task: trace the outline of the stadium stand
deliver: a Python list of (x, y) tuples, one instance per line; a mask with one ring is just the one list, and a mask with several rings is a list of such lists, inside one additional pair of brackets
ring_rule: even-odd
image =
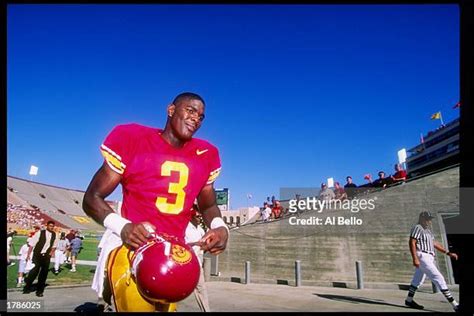
[[(286, 218), (266, 223), (259, 222), (241, 226), (237, 229), (231, 229), (231, 244), (226, 251), (219, 256), (219, 270), (223, 278), (241, 277), (245, 260), (252, 263), (252, 280), (294, 280), (294, 260), (301, 260), (302, 276), (304, 282), (309, 285), (326, 284), (333, 282), (356, 282), (355, 261), (363, 261), (366, 282), (409, 282), (413, 273), (410, 254), (408, 248), (408, 235), (411, 228), (417, 221), (419, 212), (428, 210), (436, 215), (433, 221), (433, 230), (436, 239), (444, 243), (448, 241), (443, 220), (459, 214), (459, 166), (453, 166), (385, 189), (366, 193), (358, 198), (375, 199), (375, 209), (362, 211), (352, 214), (348, 209), (325, 210), (327, 216), (343, 216), (347, 219), (352, 215), (363, 220), (363, 226), (336, 226), (290, 225), (288, 217), (292, 216), (305, 220), (322, 215), (314, 211), (304, 211), (297, 216), (289, 213)], [(437, 256), (437, 263), (442, 273), (447, 276), (448, 283), (454, 283), (450, 266), (446, 256)], [(282, 205), (286, 208), (288, 201), (282, 201)]]
[(73, 190), (68, 190), (67, 193), (72, 199), (80, 202), (81, 201), (82, 201), (84, 194), (84, 192), (81, 192)]
[[(7, 203), (7, 226), (15, 230), (21, 234), (26, 234), (30, 231), (36, 226), (40, 227), (46, 224), (50, 220), (55, 220), (50, 217), (39, 211), (29, 206), (20, 204), (15, 204)], [(61, 229), (68, 228), (57, 221), (57, 227)]]
[(19, 197), (13, 192), (8, 189), (7, 190), (7, 199), (8, 203), (16, 205), (21, 205), (25, 206), (29, 204), (28, 203)]
[[(89, 217), (82, 211), (81, 205), (84, 193), (80, 191), (43, 184), (30, 181), (14, 177), (7, 176), (7, 191), (8, 203), (15, 205), (20, 205), (25, 206), (29, 209), (37, 208), (44, 218), (50, 218), (55, 221), (62, 227), (84, 231), (104, 232), (104, 228)], [(113, 205), (115, 203), (109, 202)]]

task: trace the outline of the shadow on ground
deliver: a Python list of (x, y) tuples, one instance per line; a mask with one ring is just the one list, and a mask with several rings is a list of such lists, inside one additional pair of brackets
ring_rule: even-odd
[[(323, 294), (319, 294), (315, 293), (313, 294), (317, 296), (326, 299), (338, 301), (351, 303), (356, 304), (361, 304), (359, 303), (365, 304), (380, 305), (396, 307), (403, 308), (410, 308), (406, 306), (401, 304), (394, 304), (386, 302), (382, 300), (374, 299), (369, 299), (360, 297), (348, 296), (341, 295)], [(434, 310), (424, 309), (424, 311), (428, 311), (435, 312)], [(419, 311), (421, 310), (417, 310), (415, 311)]]
[(103, 312), (103, 307), (101, 304), (100, 307), (97, 303), (87, 302), (85, 303), (80, 305), (75, 308), (74, 311), (80, 313), (94, 313)]

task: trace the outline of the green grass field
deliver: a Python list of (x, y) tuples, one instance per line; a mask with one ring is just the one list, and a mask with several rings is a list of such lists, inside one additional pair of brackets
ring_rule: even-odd
[[(83, 241), (83, 248), (80, 253), (78, 257), (79, 260), (88, 260), (97, 261), (97, 254), (98, 248), (97, 248), (99, 241), (98, 239), (91, 237), (85, 237)], [(27, 236), (14, 236), (13, 241), (14, 249), (12, 249), (10, 255), (16, 255), (20, 249), (26, 242)]]
[[(50, 272), (47, 279), (47, 284), (52, 285), (77, 284), (87, 283), (91, 284), (94, 275), (95, 267), (78, 264), (76, 268), (77, 272), (70, 272), (70, 265), (66, 263), (62, 265), (62, 271), (57, 276)], [(95, 238), (90, 238), (86, 237), (83, 241), (83, 248), (78, 257), (79, 260), (89, 260), (96, 261), (97, 257), (97, 248), (99, 240)], [(7, 288), (11, 288), (16, 287), (18, 268), (18, 260), (12, 260), (17, 263), (13, 266), (7, 267)], [(13, 239), (13, 249), (11, 249), (10, 255), (17, 255), (22, 245), (26, 243), (27, 236), (15, 236)], [(54, 264), (50, 263), (50, 268), (53, 268)]]
[[(76, 272), (70, 272), (70, 264), (62, 264), (62, 271), (57, 275), (56, 275), (50, 271), (48, 275), (46, 283), (50, 285), (81, 284), (91, 284), (95, 270), (95, 266), (77, 265)], [(17, 263), (13, 266), (7, 267), (7, 288), (12, 288), (16, 287), (17, 282), (18, 264), (18, 260), (12, 260)], [(50, 263), (50, 268), (54, 267), (54, 263)], [(36, 283), (37, 279), (33, 282)]]

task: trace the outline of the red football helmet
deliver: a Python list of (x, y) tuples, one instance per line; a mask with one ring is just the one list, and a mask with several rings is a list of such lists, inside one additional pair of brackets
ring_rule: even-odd
[(132, 275), (134, 276), (139, 292), (147, 299), (154, 302), (165, 303), (172, 303), (180, 301), (184, 299), (191, 294), (196, 287), (199, 280), (200, 272), (200, 265), (197, 257), (191, 247), (175, 239), (169, 238), (165, 239), (156, 235), (147, 244), (141, 247), (133, 254), (132, 261)]

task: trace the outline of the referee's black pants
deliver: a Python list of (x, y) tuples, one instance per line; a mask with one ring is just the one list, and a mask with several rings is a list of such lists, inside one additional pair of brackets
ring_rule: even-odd
[(27, 277), (25, 279), (25, 288), (30, 289), (33, 282), (39, 274), (36, 292), (39, 293), (43, 293), (46, 283), (47, 275), (48, 275), (51, 257), (49, 254), (41, 254), (33, 257), (32, 261), (35, 265), (33, 269), (29, 272)]

